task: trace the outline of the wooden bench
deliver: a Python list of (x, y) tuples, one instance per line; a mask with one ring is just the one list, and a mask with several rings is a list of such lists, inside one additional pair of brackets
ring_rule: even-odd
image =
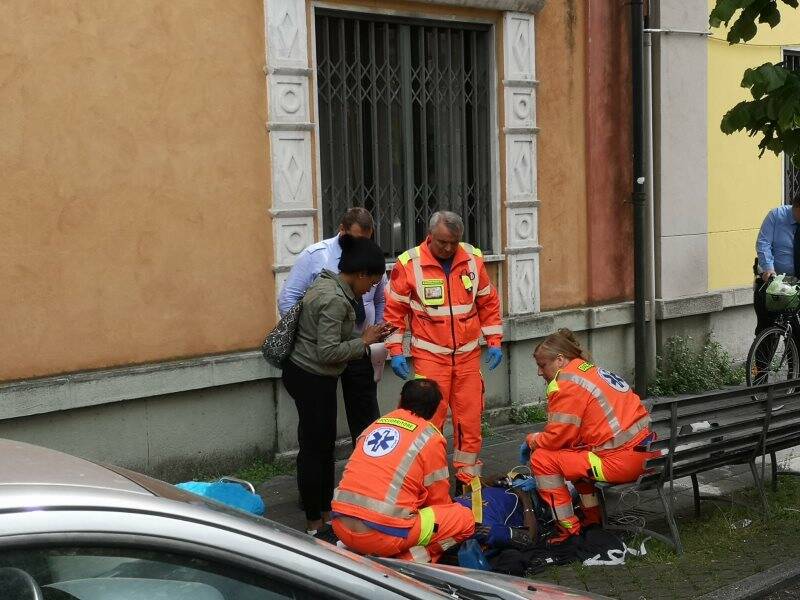
[[(612, 530), (644, 533), (673, 546), (679, 555), (683, 550), (674, 512), (674, 483), (677, 478), (691, 477), (695, 512), (699, 515), (701, 497), (697, 475), (722, 466), (748, 464), (764, 510), (769, 511), (763, 484), (766, 454), (771, 455), (773, 486), (777, 485), (776, 452), (800, 445), (800, 380), (781, 383), (739, 388), (687, 397), (654, 399), (651, 405), (652, 430), (656, 432), (658, 438), (649, 445), (649, 450), (661, 450), (662, 456), (647, 460), (646, 471), (636, 482), (617, 485), (598, 483), (604, 527)], [(606, 494), (656, 489), (663, 506), (671, 537), (635, 525), (611, 524), (608, 519)], [(712, 424), (709, 428), (696, 427), (704, 421)]]

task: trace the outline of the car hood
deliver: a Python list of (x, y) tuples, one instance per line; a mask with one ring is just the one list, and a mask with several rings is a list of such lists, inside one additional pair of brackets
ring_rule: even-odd
[(601, 600), (607, 597), (586, 592), (579, 592), (555, 585), (503, 574), (445, 565), (420, 564), (396, 559), (375, 559), (385, 565), (422, 582), (426, 583), (462, 600)]

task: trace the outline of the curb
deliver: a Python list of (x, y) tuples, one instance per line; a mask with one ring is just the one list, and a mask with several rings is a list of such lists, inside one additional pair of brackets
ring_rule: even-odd
[(792, 560), (775, 566), (763, 572), (755, 574), (736, 583), (724, 587), (702, 596), (697, 600), (753, 600), (766, 596), (787, 582), (800, 577), (800, 561)]

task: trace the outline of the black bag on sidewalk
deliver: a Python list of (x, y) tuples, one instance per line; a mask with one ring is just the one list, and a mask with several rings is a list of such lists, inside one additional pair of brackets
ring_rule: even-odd
[(267, 362), (278, 368), (282, 368), (286, 360), (288, 360), (294, 345), (300, 318), (303, 298), (301, 297), (293, 307), (284, 315), (273, 329), (268, 333), (264, 342), (261, 348), (262, 353)]

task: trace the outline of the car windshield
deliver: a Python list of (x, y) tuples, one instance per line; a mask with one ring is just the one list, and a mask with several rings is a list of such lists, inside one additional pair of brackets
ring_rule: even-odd
[(396, 560), (373, 557), (373, 560), (400, 573), (433, 587), (453, 599), (470, 600), (505, 600), (503, 595), (475, 588), (474, 586), (467, 586), (436, 576), (435, 571), (426, 569), (424, 572), (416, 568), (411, 563), (406, 564)]

